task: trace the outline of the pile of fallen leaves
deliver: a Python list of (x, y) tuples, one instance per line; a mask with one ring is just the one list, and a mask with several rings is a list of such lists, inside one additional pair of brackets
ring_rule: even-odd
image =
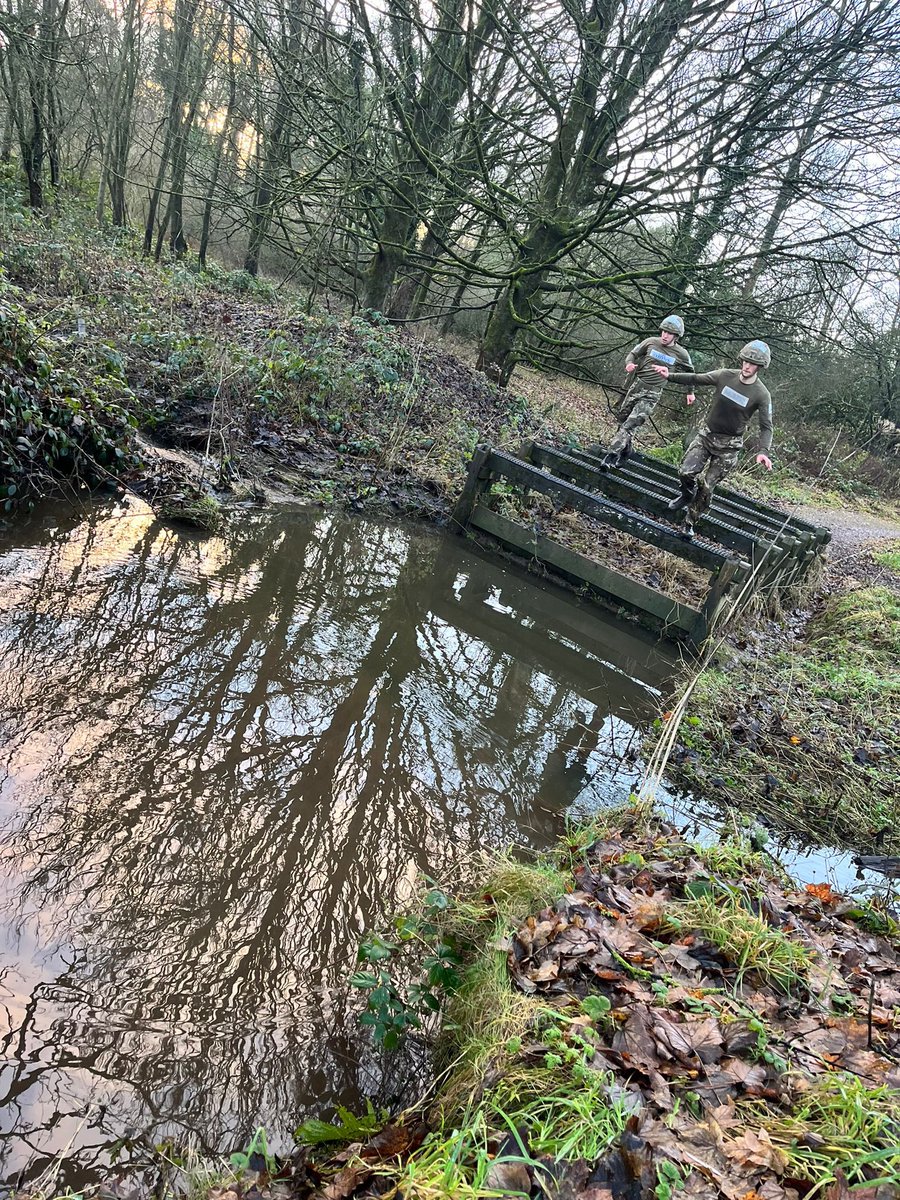
[[(846, 1174), (869, 1147), (828, 1147), (834, 1131), (795, 1119), (797, 1113), (825, 1111), (844, 1092), (853, 1102), (894, 1111), (883, 1125), (883, 1143), (857, 1171), (858, 1183), (884, 1175), (884, 1150), (894, 1149), (894, 1171), (900, 1164), (900, 1097), (879, 1090), (900, 1088), (898, 1008), (900, 1001), (900, 955), (889, 939), (862, 929), (849, 914), (862, 911), (825, 884), (795, 890), (763, 867), (739, 880), (717, 876), (706, 856), (665, 828), (654, 835), (624, 831), (591, 847), (589, 865), (577, 871), (577, 890), (528, 922), (514, 936), (509, 953), (510, 973), (522, 991), (560, 996), (604, 995), (610, 1004), (608, 1028), (596, 1031), (595, 1067), (607, 1067), (634, 1098), (635, 1114), (626, 1143), (611, 1150), (612, 1163), (591, 1165), (582, 1183), (614, 1171), (625, 1153), (635, 1181), (634, 1196), (651, 1194), (661, 1156), (686, 1171), (682, 1194), (744, 1198), (755, 1194), (772, 1200), (810, 1194), (831, 1157), (836, 1179), (827, 1195), (841, 1196)], [(715, 913), (741, 909), (764, 950), (766, 929), (797, 950), (792, 970), (773, 970), (766, 956), (760, 970), (741, 958), (744, 947), (716, 938)], [(852, 1193), (860, 1199), (882, 1193), (862, 1186)], [(883, 1195), (899, 1195), (900, 1190), (889, 1184)], [(708, 920), (692, 921), (706, 906)], [(808, 1178), (790, 1174), (799, 1164)]]
[[(636, 812), (580, 854), (572, 891), (526, 921), (506, 940), (511, 984), (534, 999), (536, 1016), (520, 1045), (499, 1047), (490, 1080), (481, 1092), (481, 1115), (490, 1114), (490, 1088), (546, 1069), (552, 1052), (556, 1070), (568, 1046), (579, 1046), (580, 1063), (603, 1075), (608, 1103), (624, 1115), (619, 1136), (596, 1161), (555, 1159), (533, 1147), (527, 1118), (511, 1129), (498, 1120), (486, 1146), (495, 1163), (478, 1195), (519, 1195), (574, 1200), (669, 1200), (677, 1196), (733, 1200), (801, 1200), (813, 1196), (883, 1200), (900, 1192), (900, 1027), (900, 961), (890, 917), (834, 893), (828, 884), (794, 888), (769, 857), (746, 846), (699, 848), (662, 823), (650, 824)], [(412, 1165), (429, 1144), (420, 1121), (402, 1117), (326, 1162), (303, 1159), (301, 1195), (333, 1200), (380, 1195), (417, 1196)], [(562, 1031), (551, 1046), (542, 1034), (548, 1010)]]

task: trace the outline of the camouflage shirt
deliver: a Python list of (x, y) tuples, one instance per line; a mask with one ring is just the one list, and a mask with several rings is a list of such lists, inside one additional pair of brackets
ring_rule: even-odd
[(758, 414), (760, 432), (758, 446), (759, 452), (767, 452), (772, 446), (773, 429), (771, 396), (766, 387), (755, 376), (752, 382), (742, 382), (740, 369), (721, 369), (701, 374), (683, 372), (670, 374), (669, 379), (676, 383), (693, 386), (714, 386), (716, 390), (711, 408), (706, 421), (706, 430), (712, 434), (730, 437), (742, 437), (750, 419), (754, 413)]
[(653, 336), (642, 341), (628, 353), (625, 364), (636, 364), (637, 370), (631, 375), (634, 382), (644, 387), (655, 387), (661, 389), (666, 381), (654, 370), (654, 366), (667, 366), (671, 372), (675, 367), (693, 371), (693, 365), (688, 351), (676, 342), (668, 346), (663, 345), (661, 337)]

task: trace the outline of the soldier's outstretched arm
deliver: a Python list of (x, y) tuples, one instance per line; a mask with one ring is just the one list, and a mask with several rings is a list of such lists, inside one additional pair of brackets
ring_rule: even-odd
[(769, 396), (761, 403), (757, 411), (760, 432), (756, 462), (764, 466), (769, 471), (773, 470), (771, 461), (767, 452), (771, 450), (773, 435), (773, 421), (771, 400)]

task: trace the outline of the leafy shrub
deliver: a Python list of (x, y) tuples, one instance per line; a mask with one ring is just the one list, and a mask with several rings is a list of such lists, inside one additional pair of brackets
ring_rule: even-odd
[(47, 341), (17, 301), (19, 291), (0, 278), (0, 502), (6, 512), (21, 504), (31, 508), (36, 500), (65, 481), (94, 486), (136, 464), (132, 441), (133, 421), (113, 397), (122, 391), (118, 367), (112, 361), (86, 385), (67, 367), (58, 362)]

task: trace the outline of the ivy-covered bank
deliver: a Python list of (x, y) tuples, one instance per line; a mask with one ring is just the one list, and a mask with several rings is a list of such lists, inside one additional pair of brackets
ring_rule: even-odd
[(22, 307), (23, 291), (0, 278), (0, 503), (6, 513), (21, 505), (31, 506), (46, 494), (80, 486), (94, 486), (130, 473), (138, 465), (133, 443), (136, 421), (129, 407), (130, 396), (117, 365), (79, 342), (56, 346)]

